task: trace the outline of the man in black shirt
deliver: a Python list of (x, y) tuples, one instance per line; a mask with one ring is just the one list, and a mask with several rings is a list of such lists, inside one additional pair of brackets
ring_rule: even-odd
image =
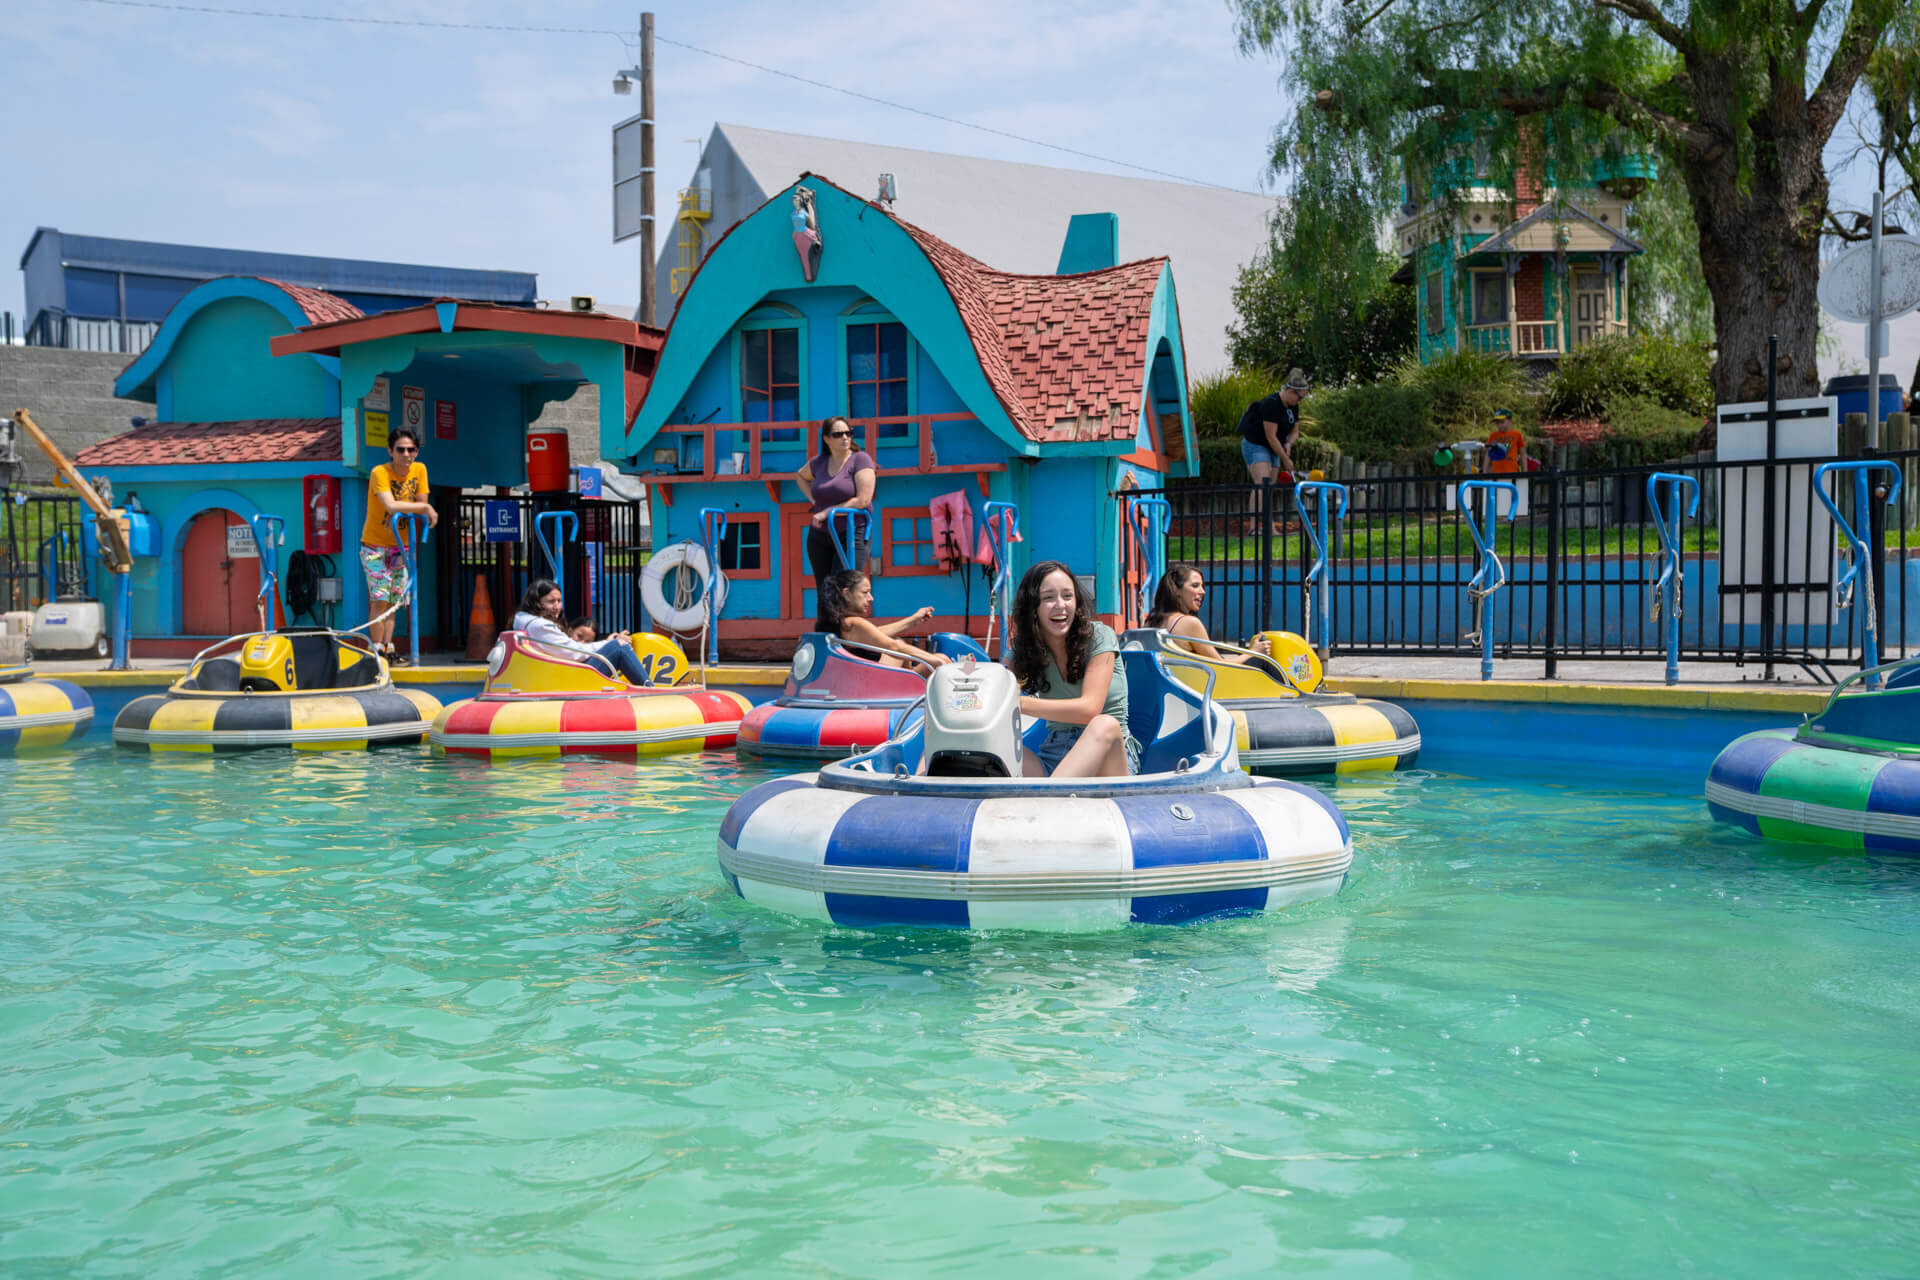
[(1238, 428), (1242, 443), (1242, 453), (1253, 482), (1259, 484), (1271, 481), (1277, 472), (1294, 470), (1290, 451), (1300, 432), (1296, 406), (1311, 386), (1304, 372), (1296, 367), (1290, 371), (1280, 391), (1251, 403), (1243, 413)]

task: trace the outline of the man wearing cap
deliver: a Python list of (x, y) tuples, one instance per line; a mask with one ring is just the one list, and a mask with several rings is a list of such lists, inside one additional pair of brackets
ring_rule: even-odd
[(1297, 367), (1290, 370), (1281, 390), (1248, 405), (1238, 424), (1242, 453), (1254, 484), (1268, 483), (1278, 471), (1293, 471), (1291, 449), (1300, 432), (1296, 407), (1311, 385), (1304, 372)]

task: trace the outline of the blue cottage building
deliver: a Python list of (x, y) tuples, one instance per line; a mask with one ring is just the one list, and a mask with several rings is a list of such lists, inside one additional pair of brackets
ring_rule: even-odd
[(977, 529), (988, 498), (1016, 504), (1024, 540), (1014, 548), (1013, 571), (1049, 557), (1067, 562), (1090, 588), (1098, 615), (1128, 623), (1139, 572), (1126, 546), (1118, 494), (1194, 473), (1195, 457), (1178, 304), (1168, 258), (1117, 263), (1118, 219), (1104, 212), (1072, 218), (1055, 275), (998, 272), (902, 217), (808, 173), (723, 236), (688, 285), (666, 336), (653, 382), (620, 448), (606, 451), (649, 484), (655, 545), (700, 540), (700, 510), (718, 507), (729, 521), (718, 557), (731, 585), (718, 628), (723, 654), (784, 659), (816, 614), (804, 547), (809, 508), (792, 474), (820, 448), (820, 419), (844, 414), (878, 466), (874, 546), (876, 612), (891, 618), (929, 604), (936, 613), (931, 628), (983, 632), (988, 608), (985, 574), (935, 544), (933, 509), (942, 495), (965, 494)]

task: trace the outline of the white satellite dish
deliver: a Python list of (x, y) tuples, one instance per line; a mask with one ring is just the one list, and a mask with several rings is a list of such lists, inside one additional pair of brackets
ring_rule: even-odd
[(1904, 235), (1883, 236), (1880, 247), (1881, 259), (1882, 308), (1878, 317), (1871, 315), (1872, 275), (1872, 245), (1863, 242), (1838, 255), (1822, 272), (1816, 292), (1821, 306), (1838, 319), (1861, 324), (1892, 319), (1920, 307), (1920, 239)]

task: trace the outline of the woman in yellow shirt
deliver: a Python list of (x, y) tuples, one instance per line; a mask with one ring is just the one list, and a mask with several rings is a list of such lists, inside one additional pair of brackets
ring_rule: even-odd
[[(437, 524), (437, 513), (430, 504), (427, 468), (417, 458), (420, 442), (413, 432), (403, 428), (393, 431), (388, 439), (391, 462), (376, 465), (370, 474), (366, 518), (361, 537), (360, 553), (368, 585), (370, 614), (375, 617), (407, 599), (412, 585), (406, 567), (405, 552), (388, 521), (395, 514), (423, 514), (430, 529)], [(368, 627), (369, 640), (390, 662), (402, 663), (407, 659), (392, 648), (395, 616), (391, 613)]]

